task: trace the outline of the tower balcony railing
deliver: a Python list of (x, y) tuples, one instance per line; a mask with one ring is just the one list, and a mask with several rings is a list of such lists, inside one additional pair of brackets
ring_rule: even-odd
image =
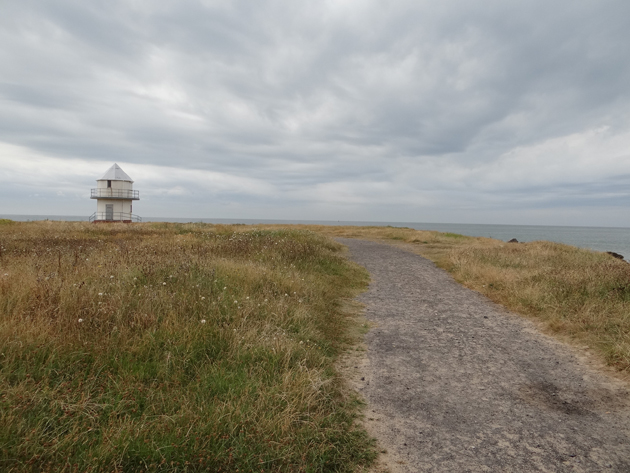
[(102, 188), (98, 188), (94, 189), (91, 189), (91, 199), (112, 199), (135, 200), (139, 200), (139, 191), (135, 190), (122, 189)]
[(131, 222), (142, 222), (142, 217), (130, 213), (120, 212), (105, 212), (96, 212), (89, 217), (89, 222), (122, 222), (126, 223)]

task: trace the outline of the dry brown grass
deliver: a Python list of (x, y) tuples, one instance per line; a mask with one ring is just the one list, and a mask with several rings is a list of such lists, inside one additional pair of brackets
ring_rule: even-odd
[(340, 245), (312, 232), (290, 229), (274, 230), (195, 224), (92, 225), (84, 223), (57, 222), (1, 223), (0, 233), (0, 471), (350, 471), (358, 465), (368, 465), (374, 456), (368, 436), (354, 426), (358, 400), (346, 393), (333, 364), (345, 342), (350, 320), (344, 315), (341, 303), (366, 285), (366, 272), (339, 256)]

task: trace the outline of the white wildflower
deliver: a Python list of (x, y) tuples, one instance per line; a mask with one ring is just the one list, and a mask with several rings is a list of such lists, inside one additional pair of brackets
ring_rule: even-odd
[(83, 321), (82, 317), (81, 319), (80, 317), (78, 320), (79, 323), (82, 323)]
[(205, 300), (205, 296), (204, 298), (202, 295), (201, 300)]
[(163, 282), (163, 285), (166, 285), (166, 282)]
[(205, 318), (204, 320), (203, 318), (201, 321), (202, 324), (205, 324), (206, 322)]
[(103, 296), (103, 293), (98, 293), (99, 296)]

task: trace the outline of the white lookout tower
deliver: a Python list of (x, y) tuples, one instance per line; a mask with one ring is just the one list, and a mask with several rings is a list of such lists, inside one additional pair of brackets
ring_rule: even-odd
[(140, 222), (141, 218), (132, 214), (132, 201), (139, 200), (139, 192), (133, 190), (133, 180), (115, 163), (105, 174), (101, 179), (97, 180), (97, 188), (91, 190), (91, 198), (97, 200), (97, 211), (90, 218), (90, 222), (122, 222), (126, 223), (135, 222)]

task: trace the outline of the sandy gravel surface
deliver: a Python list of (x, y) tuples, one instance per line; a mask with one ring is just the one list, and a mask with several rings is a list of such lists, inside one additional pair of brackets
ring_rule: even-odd
[(353, 361), (353, 381), (368, 402), (367, 427), (388, 453), (382, 457), (392, 471), (419, 472), (630, 472), (630, 408), (628, 386), (579, 355), (579, 351), (539, 333), (532, 323), (506, 311), (480, 295), (457, 284), (449, 275), (418, 255), (387, 245), (355, 239), (337, 239), (349, 247), (351, 259), (366, 267), (372, 276), (371, 288), (359, 298), (366, 306), (366, 317), (375, 327), (366, 335), (367, 355), (363, 361)]

